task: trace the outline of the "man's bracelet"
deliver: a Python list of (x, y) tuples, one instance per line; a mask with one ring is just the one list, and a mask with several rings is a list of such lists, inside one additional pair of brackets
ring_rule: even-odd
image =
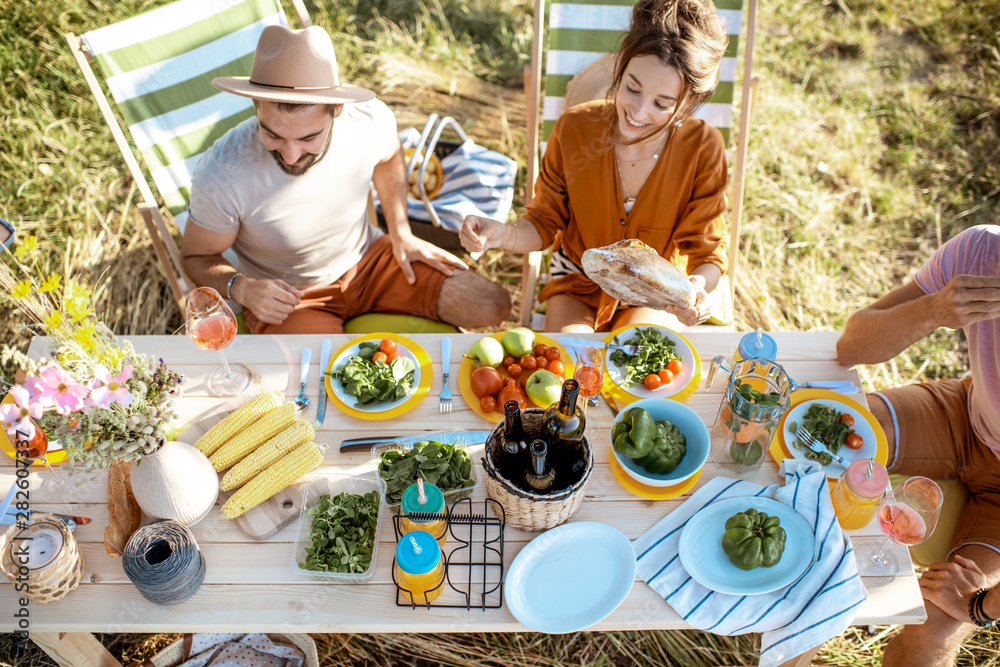
[(227, 292), (226, 296), (227, 300), (233, 300), (232, 293), (232, 289), (234, 282), (236, 278), (245, 275), (238, 272), (232, 275), (228, 282), (227, 287)]
[(997, 619), (991, 618), (985, 614), (984, 607), (984, 599), (989, 590), (984, 588), (974, 593), (970, 599), (969, 606), (969, 613), (970, 619), (973, 623), (982, 628), (990, 628)]
[(513, 227), (515, 231), (515, 241), (511, 249), (511, 252), (516, 252), (517, 245), (519, 240), (519, 230), (518, 225), (516, 220), (513, 224)]

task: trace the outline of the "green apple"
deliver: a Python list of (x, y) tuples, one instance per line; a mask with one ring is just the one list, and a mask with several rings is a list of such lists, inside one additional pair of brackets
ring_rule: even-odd
[(525, 384), (525, 391), (530, 400), (539, 407), (546, 408), (560, 400), (563, 381), (561, 377), (545, 369), (538, 369), (532, 373)]
[(477, 340), (469, 350), (466, 355), (472, 361), (475, 366), (487, 366), (496, 367), (500, 365), (505, 355), (503, 346), (501, 342), (492, 337), (488, 336)]
[(505, 332), (502, 338), (502, 346), (508, 353), (516, 357), (532, 353), (535, 339), (535, 333), (530, 329), (523, 327), (516, 327)]

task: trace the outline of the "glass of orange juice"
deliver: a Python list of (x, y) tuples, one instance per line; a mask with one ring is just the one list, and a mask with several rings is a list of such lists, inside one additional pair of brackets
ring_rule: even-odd
[(885, 467), (871, 459), (859, 459), (852, 462), (838, 480), (831, 494), (834, 509), (841, 527), (846, 530), (855, 530), (865, 527), (875, 515), (880, 501), (888, 485), (888, 474)]

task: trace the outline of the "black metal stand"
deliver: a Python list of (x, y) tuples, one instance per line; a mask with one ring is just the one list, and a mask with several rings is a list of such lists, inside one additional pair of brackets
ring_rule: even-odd
[[(396, 606), (433, 608), (496, 609), (503, 605), (504, 547), (503, 537), (505, 521), (503, 506), (489, 498), (482, 501), (482, 513), (474, 514), (472, 500), (465, 498), (457, 501), (444, 513), (411, 513), (405, 518), (423, 522), (446, 519), (449, 541), (457, 542), (446, 557), (444, 579), (437, 587), (416, 595), (402, 586), (397, 579), (395, 558), (393, 558), (392, 577), (397, 590)], [(401, 526), (402, 514), (392, 517), (397, 542), (402, 537)], [(464, 603), (454, 603), (452, 591), (460, 595)], [(434, 594), (442, 588), (439, 598)], [(435, 599), (426, 601), (427, 596)]]

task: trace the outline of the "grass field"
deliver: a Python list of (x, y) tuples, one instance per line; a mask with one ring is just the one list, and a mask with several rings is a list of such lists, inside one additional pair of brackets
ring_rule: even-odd
[[(995, 0), (780, 0), (761, 5), (756, 65), (762, 84), (750, 142), (737, 314), (740, 327), (774, 330), (836, 330), (850, 313), (908, 278), (935, 246), (970, 225), (1000, 223), (1000, 10)], [(0, 0), (0, 215), (41, 240), (43, 268), (72, 274), (92, 284), (100, 312), (119, 334), (173, 333), (181, 322), (135, 207), (135, 189), (62, 38), (64, 32), (83, 32), (161, 4), (164, 0)], [(322, 0), (307, 3), (315, 21), (335, 33), (342, 78), (378, 89), (404, 125), (421, 125), (428, 112), (445, 112), (459, 118), (478, 141), (525, 162), (525, 114), (521, 75), (531, 44), (531, 4), (525, 0)], [(700, 633), (623, 632), (570, 635), (316, 636), (326, 665), (626, 665), (755, 665), (757, 638), (721, 638)], [(961, 334), (941, 330), (887, 364), (861, 369), (868, 389), (963, 373), (966, 354)], [(893, 628), (855, 628), (825, 645), (816, 662), (827, 665), (880, 665), (880, 650)], [(478, 270), (505, 283), (519, 300), (520, 257), (493, 253), (479, 261)], [(170, 637), (104, 636), (114, 655), (127, 660), (149, 656)], [(974, 636), (960, 658), (960, 665), (999, 665), (997, 631)], [(8, 303), (0, 297), (0, 337), (27, 344)], [(8, 640), (0, 637), (0, 664), (49, 665), (36, 649), (14, 660)]]

